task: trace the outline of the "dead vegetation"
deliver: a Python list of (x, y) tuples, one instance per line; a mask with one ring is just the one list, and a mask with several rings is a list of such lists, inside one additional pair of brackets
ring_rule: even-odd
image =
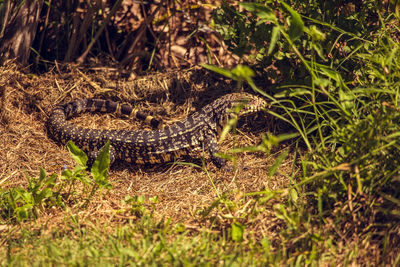
[[(183, 118), (223, 94), (232, 91), (235, 85), (227, 82), (216, 75), (197, 68), (139, 77), (133, 80), (111, 79), (115, 74), (105, 69), (84, 72), (71, 66), (65, 66), (63, 71), (54, 70), (41, 76), (27, 75), (19, 71), (14, 65), (10, 64), (0, 69), (1, 106), (0, 147), (0, 179), (2, 187), (26, 186), (25, 172), (36, 178), (39, 173), (39, 167), (43, 167), (48, 173), (60, 173), (64, 165), (73, 167), (74, 163), (66, 149), (49, 138), (46, 131), (46, 120), (52, 108), (58, 103), (80, 98), (95, 97), (112, 99), (136, 105), (160, 118), (167, 124)], [(278, 174), (268, 179), (267, 173), (273, 158), (260, 153), (242, 154), (238, 159), (239, 167), (237, 171), (227, 174), (217, 169), (206, 158), (206, 163), (209, 173), (195, 167), (175, 163), (150, 166), (131, 166), (123, 163), (114, 165), (110, 173), (110, 179), (113, 185), (112, 189), (97, 196), (86, 210), (74, 210), (82, 220), (103, 220), (108, 222), (123, 223), (133, 217), (116, 212), (124, 209), (123, 199), (128, 195), (132, 196), (159, 197), (159, 202), (156, 206), (156, 217), (170, 218), (175, 222), (183, 222), (191, 229), (200, 229), (205, 222), (198, 221), (198, 211), (211, 204), (219, 194), (230, 191), (238, 195), (259, 190), (263, 188), (270, 189), (286, 188), (288, 184), (287, 174), (291, 171), (290, 163), (282, 165)], [(242, 121), (239, 136), (231, 135), (221, 145), (223, 151), (234, 146), (245, 146), (257, 144), (260, 133), (270, 131), (271, 123), (267, 116), (260, 114), (256, 121), (250, 117)], [(138, 122), (125, 120), (108, 115), (84, 114), (73, 122), (86, 127), (120, 129), (138, 129), (147, 127)], [(39, 225), (47, 224), (50, 228), (63, 222), (63, 211), (53, 210), (39, 218)], [(265, 223), (269, 220), (276, 221), (275, 216), (267, 216), (267, 212), (259, 218), (260, 224), (251, 226), (263, 233), (277, 227), (273, 222)], [(185, 159), (201, 165), (200, 159)]]

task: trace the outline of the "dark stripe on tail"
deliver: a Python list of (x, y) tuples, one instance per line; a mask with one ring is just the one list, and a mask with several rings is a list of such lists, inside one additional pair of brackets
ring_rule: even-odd
[(138, 111), (129, 105), (125, 104), (121, 104), (113, 101), (98, 99), (84, 99), (72, 101), (62, 106), (65, 113), (67, 119), (79, 114), (87, 112), (113, 113), (115, 113), (118, 115), (123, 115), (135, 118), (145, 122), (150, 125), (154, 128), (158, 128), (161, 122), (153, 117), (145, 113)]

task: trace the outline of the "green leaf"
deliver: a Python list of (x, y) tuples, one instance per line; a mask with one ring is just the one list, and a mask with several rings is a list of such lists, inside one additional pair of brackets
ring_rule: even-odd
[(203, 210), (200, 214), (203, 218), (209, 215), (212, 210), (220, 204), (221, 200), (221, 198), (216, 199), (209, 207), (206, 208), (208, 209)]
[(254, 12), (258, 17), (264, 21), (272, 22), (276, 25), (278, 21), (275, 15), (273, 10), (268, 7), (261, 4), (255, 3), (250, 3), (246, 2), (244, 3), (240, 3), (238, 4), (250, 12)]
[(255, 76), (255, 74), (253, 70), (247, 66), (239, 65), (232, 69), (231, 73), (235, 76), (239, 78), (250, 79)]
[(315, 85), (319, 87), (323, 87), (325, 88), (331, 85), (332, 85), (331, 81), (327, 79), (322, 78), (318, 78), (314, 80)]
[(33, 207), (32, 205), (23, 205), (25, 206), (18, 207), (15, 211), (15, 212), (17, 215), (17, 219), (21, 221), (29, 218), (29, 210), (30, 212)]
[(43, 183), (47, 186), (50, 187), (54, 187), (55, 184), (57, 179), (57, 174), (53, 173), (54, 174), (50, 175), (49, 179), (48, 177), (47, 180)]
[(244, 232), (245, 228), (243, 225), (238, 222), (234, 222), (232, 225), (232, 239), (235, 241), (242, 241), (243, 239)]
[(145, 203), (146, 199), (146, 197), (142, 195), (138, 196), (136, 200), (137, 202), (137, 204), (143, 205)]
[(309, 31), (308, 31), (313, 40), (317, 41), (321, 41), (325, 40), (326, 36), (325, 34), (318, 29), (315, 25), (311, 25), (309, 28)]
[(236, 115), (235, 117), (229, 119), (229, 120), (222, 130), (220, 135), (219, 142), (221, 142), (225, 139), (226, 135), (230, 132), (231, 129), (235, 127), (236, 124), (238, 119)]
[(61, 175), (61, 179), (65, 180), (69, 180), (72, 176), (73, 173), (72, 172), (70, 169), (66, 169), (62, 171)]
[(292, 139), (301, 135), (297, 132), (293, 132), (295, 133), (287, 133), (281, 134), (277, 136), (276, 135), (277, 141), (277, 142), (273, 144), (276, 145), (281, 142)]
[(34, 203), (32, 193), (28, 192), (27, 192), (22, 188), (17, 188), (15, 191), (20, 199), (26, 203)]
[(340, 102), (345, 109), (349, 110), (353, 108), (354, 106), (354, 104), (353, 99), (354, 101), (354, 96), (351, 92), (351, 91), (344, 92), (343, 90), (339, 89), (339, 98)]
[(287, 217), (287, 213), (285, 209), (282, 204), (276, 204), (273, 206), (274, 212), (275, 210), (275, 215), (278, 219), (285, 220)]
[(275, 94), (274, 97), (277, 98), (284, 98), (297, 96), (306, 95), (311, 95), (311, 91), (309, 89), (301, 88), (297, 88), (293, 89), (288, 89)]
[(36, 198), (35, 200), (35, 204), (39, 204), (40, 203), (45, 199), (51, 197), (53, 194), (52, 190), (49, 188), (45, 188), (45, 190), (44, 188)]
[(286, 159), (287, 156), (289, 152), (288, 150), (287, 150), (278, 156), (274, 163), (269, 170), (268, 175), (270, 177), (272, 177), (274, 175), (278, 168), (282, 163), (284, 159)]
[(263, 248), (267, 255), (268, 253), (269, 255), (271, 244), (271, 243), (265, 236), (261, 241), (262, 246)]
[(321, 59), (326, 60), (324, 56), (323, 49), (321, 45), (320, 44), (312, 43), (311, 46), (317, 53), (318, 55)]
[(155, 197), (150, 197), (149, 200), (151, 203), (155, 204), (159, 203), (159, 199), (158, 196), (153, 196)]
[(275, 47), (278, 40), (280, 36), (281, 27), (279, 26), (275, 26), (272, 31), (271, 38), (267, 54), (270, 55)]
[(40, 169), (39, 182), (42, 182), (46, 177), (46, 172), (45, 171), (41, 166)]
[(341, 75), (336, 71), (330, 68), (329, 66), (319, 65), (320, 69), (320, 72), (326, 76), (334, 80), (339, 84), (341, 83)]
[(79, 164), (83, 166), (87, 166), (86, 165), (88, 158), (86, 154), (71, 141), (68, 141), (67, 146), (72, 158)]
[(210, 70), (220, 74), (229, 78), (233, 78), (232, 72), (229, 70), (212, 65), (208, 64), (199, 64), (203, 67)]
[(100, 152), (93, 164), (92, 168), (91, 169), (91, 173), (93, 177), (96, 182), (101, 182), (106, 180), (108, 176), (108, 171), (110, 164), (110, 143), (108, 140), (107, 142), (103, 147)]
[(290, 197), (293, 203), (296, 204), (297, 204), (298, 196), (298, 195), (297, 191), (293, 188), (292, 187), (289, 191)]
[(300, 14), (298, 13), (294, 10), (287, 4), (283, 2), (280, 3), (287, 9), (287, 11), (290, 13), (291, 17), (290, 23), (289, 34), (290, 37), (293, 41), (299, 38), (302, 34), (304, 30), (304, 23), (301, 18)]

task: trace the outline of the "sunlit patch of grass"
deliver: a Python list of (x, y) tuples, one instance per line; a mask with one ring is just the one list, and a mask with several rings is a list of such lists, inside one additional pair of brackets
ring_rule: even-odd
[[(186, 232), (179, 232), (170, 226), (163, 229), (151, 228), (142, 229), (136, 225), (128, 225), (117, 227), (113, 232), (103, 231), (102, 227), (94, 225), (76, 228), (75, 238), (71, 238), (72, 235), (60, 235), (56, 233), (51, 236), (38, 238), (33, 236), (27, 236), (19, 242), (11, 243), (6, 247), (1, 247), (2, 264), (13, 265), (29, 265), (33, 262), (38, 265), (58, 264), (73, 265), (93, 265), (97, 264), (118, 265), (187, 265), (191, 266), (243, 264), (248, 265), (266, 264), (269, 258), (264, 256), (265, 251), (262, 246), (256, 244), (253, 250), (247, 250), (239, 243), (229, 241), (219, 235), (203, 233), (190, 235)], [(23, 249), (29, 244), (30, 249)]]

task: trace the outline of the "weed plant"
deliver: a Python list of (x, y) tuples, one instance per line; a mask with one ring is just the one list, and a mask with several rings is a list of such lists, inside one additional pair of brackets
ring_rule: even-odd
[[(38, 218), (40, 212), (45, 212), (53, 207), (65, 208), (71, 205), (77, 205), (83, 208), (90, 202), (96, 192), (103, 189), (110, 189), (111, 185), (108, 181), (109, 157), (109, 143), (106, 144), (99, 154), (91, 169), (91, 177), (87, 173), (87, 157), (85, 153), (77, 147), (70, 141), (67, 145), (72, 158), (78, 163), (72, 171), (65, 167), (60, 176), (54, 173), (48, 176), (43, 168), (40, 169), (40, 174), (38, 178), (34, 178), (26, 174), (28, 182), (27, 189), (13, 187), (6, 190), (0, 189), (0, 215), (3, 220), (9, 222), (14, 221), (21, 222), (30, 219), (34, 219)], [(78, 191), (82, 184), (83, 186), (83, 192)]]
[[(236, 6), (225, 3), (214, 13), (215, 25), (220, 31), (230, 50), (263, 76), (266, 63), (278, 66), (286, 79), (279, 85), (267, 92), (259, 89), (252, 80), (250, 71), (242, 72), (242, 80), (247, 81), (254, 90), (268, 98), (273, 106), (278, 108), (279, 112), (268, 111), (290, 125), (301, 136), (296, 142), (308, 150), (308, 154), (300, 159), (302, 171), (293, 182), (287, 203), (276, 206), (276, 216), (286, 222), (287, 228), (282, 233), (282, 237), (287, 240), (287, 248), (301, 254), (296, 260), (309, 263), (311, 259), (322, 258), (320, 252), (331, 245), (350, 240), (360, 240), (378, 243), (384, 256), (390, 248), (398, 248), (399, 243), (398, 234), (400, 199), (399, 178), (399, 67), (398, 16), (374, 1), (366, 1), (362, 8), (353, 6), (351, 2), (346, 2), (342, 9), (334, 8), (328, 10), (325, 6), (330, 4), (315, 1), (305, 4), (296, 3), (299, 13), (283, 1), (264, 1), (264, 3), (239, 3), (242, 12)], [(205, 66), (234, 79), (235, 72), (209, 66)], [(400, 257), (385, 260), (398, 262)], [(357, 12), (351, 15), (345, 7)]]

